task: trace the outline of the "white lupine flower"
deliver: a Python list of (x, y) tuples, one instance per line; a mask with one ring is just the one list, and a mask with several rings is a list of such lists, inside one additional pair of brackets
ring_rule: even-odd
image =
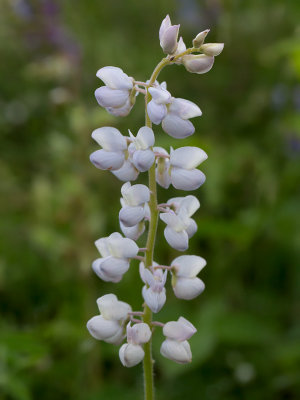
[(119, 352), (119, 356), (121, 361), (124, 366), (128, 367), (132, 367), (136, 365), (143, 360), (145, 354), (143, 349), (140, 345), (149, 341), (151, 337), (151, 331), (148, 325), (144, 323), (135, 324), (131, 327), (130, 321), (127, 326), (127, 339), (128, 343), (122, 345)]
[(192, 355), (191, 351), (190, 346), (187, 340), (196, 332), (196, 328), (188, 321), (185, 318), (181, 317), (176, 321), (171, 321), (165, 324), (163, 329), (163, 333), (166, 337), (166, 340), (162, 343), (160, 351), (163, 356), (171, 360), (181, 364), (189, 363), (192, 359)]
[(192, 355), (190, 347), (188, 341), (179, 342), (175, 340), (167, 339), (162, 343), (160, 350), (160, 353), (165, 357), (177, 363), (182, 364), (190, 363), (192, 360)]
[(130, 137), (132, 141), (128, 148), (129, 153), (132, 162), (138, 171), (143, 172), (148, 171), (155, 161), (155, 157), (152, 148), (154, 144), (155, 140), (154, 134), (151, 128), (145, 126), (140, 128), (136, 137), (129, 131)]
[(151, 101), (147, 105), (147, 112), (150, 119), (154, 124), (160, 124), (167, 114), (167, 109), (166, 104), (169, 104), (171, 101), (171, 95), (166, 89), (166, 84), (164, 81), (161, 85), (155, 86), (148, 89), (152, 97)]
[(208, 72), (212, 67), (214, 63), (214, 57), (203, 54), (199, 54), (197, 55), (187, 55), (183, 57), (183, 63), (188, 72), (194, 73), (201, 74)]
[(199, 48), (203, 43), (205, 39), (205, 38), (210, 31), (211, 30), (207, 29), (203, 31), (197, 34), (197, 35), (193, 40), (193, 45), (195, 48)]
[(205, 176), (200, 170), (196, 169), (198, 165), (207, 159), (207, 155), (202, 149), (195, 147), (185, 146), (187, 147), (182, 147), (175, 150), (171, 149), (170, 160), (170, 174), (171, 182), (176, 189), (187, 190), (194, 190), (200, 187), (205, 181)]
[(202, 257), (189, 255), (178, 257), (172, 261), (171, 265), (172, 269), (172, 286), (176, 297), (187, 300), (193, 299), (203, 292), (205, 288), (204, 282), (197, 277), (198, 273), (205, 267), (206, 261)]
[(122, 208), (119, 214), (119, 218), (121, 223), (126, 227), (132, 227), (136, 225), (143, 220), (145, 216), (148, 212), (146, 205), (150, 199), (150, 192), (147, 186), (140, 184), (135, 185), (131, 186), (130, 182), (126, 182), (121, 189), (122, 196), (121, 201)]
[(125, 153), (127, 150), (127, 143), (125, 138), (116, 128), (110, 127), (104, 127), (96, 129), (92, 133), (92, 138), (103, 148), (94, 152), (90, 155), (90, 159), (93, 164), (98, 168), (104, 170), (117, 170), (122, 167), (125, 161)]
[(171, 25), (171, 21), (169, 15), (167, 15), (163, 21), (160, 27), (159, 33), (160, 45), (165, 53), (168, 54), (172, 54), (176, 51), (177, 47), (177, 41), (179, 29), (180, 25)]
[(98, 298), (97, 303), (101, 315), (91, 318), (87, 323), (87, 328), (92, 336), (98, 340), (102, 340), (108, 343), (116, 344), (116, 345), (120, 344), (124, 337), (124, 323), (128, 318), (128, 313), (132, 311), (131, 307), (126, 303), (119, 301), (116, 296), (112, 294), (108, 294)]
[(110, 113), (116, 116), (124, 116), (128, 115), (133, 105), (135, 100), (135, 96), (132, 98), (131, 94), (133, 89), (134, 80), (124, 73), (120, 68), (108, 66), (98, 70), (96, 75), (107, 85), (96, 89), (95, 94), (96, 99), (100, 106), (104, 107)]
[(166, 292), (165, 285), (167, 277), (167, 271), (162, 272), (162, 269), (154, 269), (153, 267), (157, 266), (158, 264), (154, 262), (151, 271), (145, 267), (143, 261), (140, 264), (140, 274), (141, 278), (146, 285), (142, 288), (142, 294), (145, 301), (149, 308), (155, 313), (159, 312), (165, 303), (166, 299)]
[(104, 281), (110, 281), (116, 283), (120, 281), (129, 268), (129, 259), (135, 257), (138, 252), (138, 247), (134, 241), (128, 238), (123, 238), (120, 233), (115, 232), (108, 237), (99, 239), (95, 243), (96, 246), (102, 256), (102, 257), (95, 260), (92, 265), (92, 268), (97, 275)]
[(201, 46), (200, 49), (205, 55), (210, 56), (217, 56), (223, 51), (224, 47), (224, 43), (206, 43)]
[(180, 139), (185, 138), (192, 135), (195, 131), (195, 127), (188, 119), (203, 115), (200, 109), (195, 103), (184, 99), (178, 98), (172, 98), (171, 104), (167, 107), (168, 109), (167, 115), (165, 117), (162, 121), (162, 127), (164, 131), (172, 137)]
[(161, 213), (160, 216), (161, 220), (165, 222), (167, 225), (164, 232), (165, 237), (170, 246), (180, 251), (185, 251), (188, 247), (188, 242), (189, 238), (193, 236), (197, 229), (197, 225), (194, 220), (190, 218), (194, 213), (200, 206), (198, 199), (194, 196), (188, 196), (180, 198), (174, 198), (169, 200), (168, 204), (175, 206), (175, 211), (171, 210), (165, 213)]
[(130, 368), (140, 363), (144, 358), (145, 353), (143, 349), (140, 345), (130, 344), (131, 343), (126, 343), (121, 346), (121, 347), (119, 351), (119, 357), (123, 366)]

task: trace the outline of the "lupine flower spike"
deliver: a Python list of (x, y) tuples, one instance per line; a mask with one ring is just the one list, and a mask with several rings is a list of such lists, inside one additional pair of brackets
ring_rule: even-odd
[[(158, 35), (161, 48), (166, 55), (156, 67), (149, 80), (141, 81), (128, 76), (121, 68), (110, 66), (100, 68), (96, 75), (105, 84), (95, 90), (95, 97), (100, 106), (116, 117), (127, 116), (135, 104), (137, 93), (145, 95), (146, 125), (129, 130), (126, 136), (114, 127), (106, 126), (93, 130), (92, 137), (99, 146), (90, 156), (90, 160), (98, 169), (110, 171), (118, 180), (122, 181), (119, 217), (120, 228), (124, 236), (117, 232), (94, 242), (101, 256), (92, 263), (92, 269), (99, 278), (106, 282), (119, 283), (129, 268), (132, 260), (138, 260), (141, 282), (142, 311), (133, 311), (130, 305), (117, 299), (114, 294), (103, 294), (97, 301), (100, 314), (91, 318), (86, 325), (93, 338), (120, 346), (119, 357), (123, 367), (133, 367), (144, 360), (145, 400), (153, 400), (153, 365), (151, 351), (152, 335), (161, 328), (165, 338), (159, 350), (163, 356), (177, 363), (184, 364), (192, 361), (192, 351), (188, 341), (196, 331), (194, 325), (183, 317), (170, 322), (152, 321), (152, 313), (158, 314), (165, 305), (167, 298), (166, 282), (169, 276), (174, 294), (178, 299), (192, 300), (203, 292), (205, 285), (198, 275), (206, 264), (205, 258), (195, 255), (179, 255), (171, 262), (155, 262), (153, 258), (158, 221), (162, 221), (166, 241), (174, 249), (181, 252), (188, 249), (190, 240), (197, 230), (194, 214), (200, 207), (199, 200), (193, 195), (174, 197), (159, 204), (156, 193), (156, 183), (166, 189), (171, 185), (180, 190), (189, 191), (198, 189), (205, 181), (206, 177), (197, 167), (208, 158), (206, 152), (198, 147), (187, 146), (165, 149), (156, 144), (161, 133), (153, 131), (152, 124), (160, 126), (166, 134), (174, 138), (183, 140), (195, 133), (195, 126), (190, 120), (203, 115), (199, 106), (189, 100), (173, 97), (166, 83), (157, 81), (160, 72), (164, 67), (174, 64), (183, 65), (188, 72), (199, 74), (207, 73), (213, 66), (215, 59), (223, 50), (224, 43), (204, 43), (210, 29), (203, 30), (195, 36), (191, 47), (187, 47), (182, 37), (178, 38), (180, 25), (173, 25), (168, 14), (161, 24)], [(144, 172), (148, 174), (149, 186), (133, 182)], [(141, 236), (148, 227), (146, 242)], [(158, 235), (162, 237), (162, 232), (158, 229)], [(135, 243), (141, 237), (141, 244)], [(156, 261), (160, 256), (155, 254)]]

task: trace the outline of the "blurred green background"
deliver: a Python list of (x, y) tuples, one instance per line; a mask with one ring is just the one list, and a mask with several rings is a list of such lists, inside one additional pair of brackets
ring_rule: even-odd
[[(1, 150), (0, 171), (1, 189), (0, 308), (0, 400), (57, 400), (142, 399), (142, 365), (129, 369), (122, 368), (118, 358), (118, 348), (95, 340), (89, 336), (85, 326), (87, 320), (98, 313), (95, 300), (110, 291), (140, 310), (142, 284), (138, 277), (136, 261), (120, 284), (103, 283), (91, 272), (91, 262), (99, 256), (92, 242), (117, 230), (121, 182), (110, 173), (97, 170), (89, 161), (89, 154), (98, 148), (90, 136), (93, 129), (106, 125), (116, 126), (126, 135), (128, 127), (135, 133), (144, 123), (143, 100), (141, 95), (128, 118), (113, 118), (97, 105), (93, 91), (102, 84), (95, 76), (97, 69), (107, 65), (120, 66), (127, 74), (141, 80), (146, 80), (163, 55), (158, 42), (158, 30), (162, 19), (169, 13), (173, 23), (181, 23), (181, 32), (187, 45), (203, 29), (212, 28), (207, 42), (226, 42), (224, 52), (218, 57), (212, 70), (204, 75), (189, 74), (182, 66), (169, 67), (161, 74), (173, 96), (186, 98), (197, 103), (203, 111), (203, 117), (195, 119), (196, 133), (189, 139), (176, 142), (156, 127), (157, 144), (164, 146), (197, 145), (210, 155), (201, 168), (207, 176), (207, 182), (196, 194), (202, 205), (196, 216), (199, 230), (190, 243), (189, 254), (199, 254), (208, 260), (208, 266), (199, 274), (206, 284), (206, 291), (191, 302), (175, 299), (169, 283), (167, 304), (155, 319), (166, 321), (184, 316), (194, 323), (199, 332), (190, 340), (194, 359), (191, 365), (179, 366), (159, 355), (161, 332), (156, 333), (154, 347), (157, 399), (248, 400), (298, 400), (300, 396), (300, 276), (299, 195), (300, 167), (300, 5), (299, 1), (223, 0), (126, 0), (101, 1), (83, 0), (2, 0), (0, 4), (0, 120)], [(160, 224), (155, 260), (166, 265), (179, 254), (166, 245)], [(163, 203), (172, 196), (188, 193), (159, 189), (159, 199)], [(144, 235), (138, 243), (142, 246), (145, 241)]]

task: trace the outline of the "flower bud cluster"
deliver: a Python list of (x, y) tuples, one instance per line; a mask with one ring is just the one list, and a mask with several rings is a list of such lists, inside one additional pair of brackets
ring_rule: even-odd
[[(153, 261), (149, 262), (149, 254), (153, 254), (152, 240), (147, 241), (146, 247), (139, 248), (136, 242), (144, 232), (149, 221), (149, 239), (156, 230), (157, 216), (165, 224), (164, 235), (168, 244), (175, 250), (184, 251), (189, 248), (189, 239), (197, 232), (197, 224), (192, 217), (201, 205), (194, 195), (172, 198), (157, 206), (156, 193), (143, 184), (132, 184), (140, 174), (149, 171), (152, 181), (152, 188), (157, 183), (165, 189), (172, 185), (177, 189), (188, 191), (197, 189), (205, 182), (206, 176), (197, 167), (208, 158), (206, 152), (198, 147), (186, 146), (168, 150), (155, 145), (155, 136), (149, 120), (156, 125), (161, 125), (163, 131), (173, 138), (184, 139), (194, 134), (195, 128), (190, 119), (201, 116), (202, 112), (198, 106), (189, 100), (173, 97), (167, 89), (166, 82), (158, 83), (157, 78), (159, 64), (150, 80), (144, 83), (128, 76), (119, 68), (110, 66), (99, 69), (97, 75), (105, 84), (94, 92), (99, 105), (115, 116), (127, 116), (134, 104), (138, 93), (144, 93), (146, 101), (147, 126), (143, 126), (134, 134), (129, 130), (128, 136), (124, 136), (118, 129), (108, 126), (95, 129), (91, 136), (101, 148), (90, 154), (90, 160), (98, 169), (111, 171), (114, 176), (124, 182), (121, 191), (119, 218), (120, 228), (125, 237), (116, 231), (107, 237), (98, 239), (95, 244), (101, 256), (93, 262), (92, 268), (96, 275), (104, 281), (116, 283), (120, 281), (128, 270), (132, 259), (140, 260), (139, 271), (143, 286), (141, 292), (145, 306), (144, 311), (133, 311), (128, 304), (118, 300), (114, 294), (104, 295), (97, 300), (100, 315), (91, 318), (86, 325), (90, 333), (95, 339), (118, 345), (126, 338), (127, 342), (120, 346), (119, 355), (122, 364), (127, 367), (133, 367), (144, 359), (146, 345), (151, 339), (154, 326), (162, 326), (165, 338), (160, 349), (163, 356), (178, 363), (187, 363), (191, 361), (192, 355), (188, 339), (196, 332), (196, 328), (183, 317), (165, 324), (158, 322), (151, 322), (145, 318), (146, 312), (159, 313), (166, 303), (167, 293), (165, 286), (169, 274), (173, 291), (177, 298), (190, 300), (201, 294), (206, 286), (197, 275), (206, 266), (206, 261), (201, 257), (193, 255), (183, 255), (176, 258), (168, 265), (161, 265)], [(160, 45), (167, 57), (162, 60), (163, 64), (182, 64), (190, 72), (200, 74), (207, 72), (212, 68), (215, 58), (223, 49), (223, 43), (203, 43), (210, 30), (201, 31), (194, 39), (192, 48), (187, 49), (181, 36), (178, 41), (179, 25), (172, 25), (169, 15), (162, 22), (159, 32)], [(140, 252), (145, 253), (145, 257), (137, 254)]]

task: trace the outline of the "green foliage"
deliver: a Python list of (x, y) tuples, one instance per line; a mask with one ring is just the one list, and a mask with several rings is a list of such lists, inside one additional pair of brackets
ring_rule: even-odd
[[(158, 352), (162, 337), (158, 329), (154, 342), (157, 393), (158, 399), (175, 400), (185, 398), (209, 400), (272, 400), (300, 398), (300, 347), (299, 298), (300, 280), (299, 263), (300, 231), (299, 222), (300, 90), (299, 3), (279, 1), (161, 1), (45, 1), (5, 0), (0, 3), (0, 124), (2, 156), (0, 162), (1, 199), (0, 246), (0, 398), (4, 400), (50, 400), (142, 399), (141, 366), (124, 370), (118, 359), (118, 348), (93, 340), (85, 328), (86, 321), (97, 313), (96, 298), (111, 291), (138, 309), (141, 304), (141, 283), (137, 284), (137, 262), (133, 262), (130, 271), (118, 286), (102, 282), (91, 272), (90, 263), (98, 256), (93, 241), (118, 229), (119, 192), (121, 183), (109, 173), (101, 172), (90, 164), (88, 156), (97, 147), (90, 137), (91, 130), (104, 125), (114, 125), (126, 135), (128, 127), (135, 133), (144, 122), (143, 101), (140, 95), (130, 117), (115, 119), (96, 104), (92, 92), (102, 83), (94, 76), (97, 69), (106, 65), (116, 65), (138, 80), (146, 79), (162, 56), (158, 40), (158, 29), (161, 21), (169, 12), (173, 22), (181, 23), (183, 39), (189, 43), (200, 30), (210, 27), (209, 41), (225, 41), (225, 49), (210, 73), (200, 76), (187, 73), (183, 67), (174, 66), (162, 72), (162, 76), (174, 96), (190, 99), (200, 106), (204, 116), (195, 120), (196, 134), (179, 144), (156, 127), (157, 144), (164, 146), (195, 145), (203, 148), (210, 156), (202, 166), (208, 180), (197, 194), (202, 205), (197, 215), (198, 233), (190, 242), (189, 254), (198, 254), (207, 259), (208, 265), (201, 273), (207, 289), (200, 297), (190, 302), (178, 301), (168, 286), (168, 305), (155, 317), (164, 322), (182, 315), (193, 321), (199, 332), (190, 340), (194, 359), (191, 365), (179, 366), (161, 357)], [(166, 264), (179, 254), (167, 246), (160, 229), (155, 260)], [(163, 202), (179, 192), (159, 189), (159, 199)]]

